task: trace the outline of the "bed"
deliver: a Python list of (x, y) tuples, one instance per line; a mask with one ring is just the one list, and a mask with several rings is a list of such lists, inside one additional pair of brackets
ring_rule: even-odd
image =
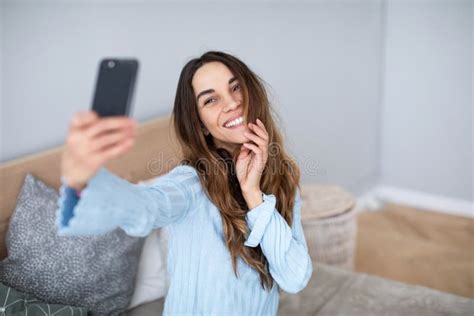
[[(314, 270), (313, 275), (307, 287), (296, 295), (282, 292), (279, 307), (279, 315), (440, 315), (474, 315), (474, 300), (418, 286), (409, 285), (369, 275), (351, 272), (319, 263), (313, 262)], [(137, 140), (133, 149), (123, 156), (107, 163), (106, 168), (123, 178), (133, 183), (152, 178), (165, 173), (179, 163), (181, 155), (180, 149), (172, 130), (169, 117), (160, 117), (141, 123), (137, 129)], [(12, 160), (0, 165), (0, 260), (8, 256), (5, 240), (10, 218), (15, 207), (17, 196), (26, 174), (31, 173), (57, 190), (60, 184), (59, 164), (63, 146), (55, 148)], [(162, 313), (164, 298), (141, 305), (129, 311), (127, 315), (138, 316), (158, 315)]]

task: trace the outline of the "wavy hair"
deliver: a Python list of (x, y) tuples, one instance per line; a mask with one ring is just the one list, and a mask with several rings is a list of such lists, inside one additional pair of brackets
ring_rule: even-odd
[(247, 122), (255, 122), (257, 117), (265, 124), (269, 137), (268, 159), (261, 178), (260, 189), (267, 194), (274, 194), (276, 198), (276, 208), (282, 216), (291, 227), (293, 219), (293, 209), (296, 191), (299, 187), (300, 171), (297, 165), (284, 150), (283, 139), (275, 124), (273, 115), (276, 115), (271, 107), (264, 85), (264, 81), (253, 72), (239, 59), (229, 54), (218, 51), (208, 51), (198, 58), (193, 59), (186, 63), (179, 77), (173, 111), (171, 117), (171, 122), (182, 149), (183, 159), (180, 163), (192, 166), (196, 169), (204, 190), (208, 197), (220, 211), (223, 227), (224, 239), (227, 247), (230, 251), (234, 273), (238, 278), (237, 265), (238, 256), (259, 273), (262, 288), (269, 290), (273, 287), (273, 279), (269, 271), (268, 262), (260, 246), (254, 247), (245, 247), (244, 243), (248, 236), (249, 232), (245, 217), (249, 209), (243, 197), (235, 171), (234, 161), (239, 153), (240, 147), (231, 153), (222, 148), (216, 148), (211, 134), (206, 136), (202, 130), (203, 124), (199, 117), (195, 95), (192, 85), (192, 80), (196, 71), (205, 64), (211, 62), (219, 62), (225, 65), (238, 80), (241, 86), (243, 96), (242, 101), (245, 115)]

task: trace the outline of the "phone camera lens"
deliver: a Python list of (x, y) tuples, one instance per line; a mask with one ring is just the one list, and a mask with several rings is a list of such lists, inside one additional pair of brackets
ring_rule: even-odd
[(115, 66), (115, 62), (113, 61), (109, 61), (107, 64), (109, 68), (114, 68)]

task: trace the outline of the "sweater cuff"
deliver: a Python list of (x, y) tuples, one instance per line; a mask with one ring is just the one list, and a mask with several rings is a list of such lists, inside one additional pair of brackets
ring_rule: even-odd
[(96, 173), (88, 182), (87, 186), (81, 191), (81, 198), (77, 196), (75, 190), (66, 185), (62, 178), (61, 195), (58, 201), (58, 207), (56, 217), (56, 222), (58, 226), (58, 233), (60, 236), (71, 235), (80, 235), (101, 234), (116, 228), (121, 227), (128, 233), (134, 235), (142, 232), (136, 231), (136, 225), (140, 226), (141, 222), (148, 220), (148, 212), (144, 211), (139, 217), (133, 211), (140, 207), (145, 198), (141, 193), (139, 188), (125, 180), (108, 171), (105, 167), (101, 167)]
[(268, 224), (269, 223), (275, 209), (276, 201), (276, 197), (272, 194), (262, 194), (263, 198), (263, 202), (248, 212), (246, 216), (247, 224), (251, 231), (244, 245), (250, 247), (257, 247), (263, 237), (265, 231)]
[(58, 206), (60, 210), (58, 214), (58, 222), (60, 227), (67, 226), (68, 222), (74, 215), (74, 209), (79, 199), (79, 197), (76, 190), (68, 185), (63, 177), (61, 175), (61, 184), (59, 189), (60, 193), (59, 195)]

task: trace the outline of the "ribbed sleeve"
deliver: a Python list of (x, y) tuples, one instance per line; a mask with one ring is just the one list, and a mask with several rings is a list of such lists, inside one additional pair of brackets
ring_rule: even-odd
[(293, 222), (291, 228), (275, 207), (276, 203), (276, 199), (274, 195), (263, 194), (263, 202), (248, 212), (246, 218), (250, 233), (244, 245), (251, 247), (255, 247), (260, 244), (263, 252), (269, 263), (269, 269), (271, 274), (274, 279), (284, 291), (291, 293), (296, 293), (303, 289), (307, 284), (312, 274), (312, 265), (302, 227), (301, 220), (301, 197), (297, 189), (293, 211)]
[(199, 179), (195, 169), (190, 166), (181, 165), (176, 167), (167, 174), (158, 178), (152, 185), (133, 184), (115, 175), (104, 167), (100, 168), (88, 182), (86, 187), (82, 190), (80, 199), (76, 196), (74, 190), (66, 185), (63, 178), (61, 178), (60, 196), (58, 200), (58, 206), (56, 220), (59, 235), (82, 235), (101, 234), (120, 227), (128, 234), (134, 236), (144, 236), (150, 233), (152, 229), (160, 227), (179, 221), (185, 217), (190, 210), (199, 193), (200, 187)]

